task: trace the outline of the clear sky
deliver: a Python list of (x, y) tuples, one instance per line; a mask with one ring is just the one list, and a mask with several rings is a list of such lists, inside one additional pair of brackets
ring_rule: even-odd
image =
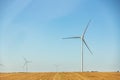
[(3, 66), (0, 66), (0, 71), (8, 71), (6, 72), (12, 71), (10, 72), (17, 71), (24, 71), (23, 66), (24, 62), (23, 57), (24, 57), (28, 60), (33, 62), (29, 64), (29, 71), (55, 71), (55, 65), (59, 65), (58, 71), (80, 71), (81, 67), (81, 49), (80, 51), (81, 40), (78, 39), (64, 40), (60, 38), (75, 36), (81, 36), (81, 35), (85, 28), (89, 20), (92, 19), (92, 20), (86, 33), (85, 38), (88, 44), (94, 55), (90, 54), (86, 47), (84, 47), (84, 71), (92, 71), (90, 70), (99, 71), (115, 71), (120, 70), (119, 58), (120, 56), (118, 49), (119, 49), (119, 24), (119, 19), (118, 12), (119, 14), (118, 8), (116, 0), (112, 1), (104, 0), (1, 0), (0, 3), (0, 59), (0, 64), (3, 64)]

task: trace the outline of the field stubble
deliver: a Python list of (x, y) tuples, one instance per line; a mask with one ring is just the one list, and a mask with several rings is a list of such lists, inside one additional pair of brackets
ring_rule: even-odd
[(27, 72), (29, 73), (0, 73), (0, 80), (120, 80), (120, 73), (118, 72), (47, 72), (41, 73), (43, 72), (39, 73), (35, 72), (36, 73), (31, 73)]

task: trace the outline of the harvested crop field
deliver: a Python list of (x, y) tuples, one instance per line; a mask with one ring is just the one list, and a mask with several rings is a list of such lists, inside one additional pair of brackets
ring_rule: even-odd
[(0, 73), (0, 80), (120, 80), (120, 73), (118, 72), (56, 72), (58, 73), (52, 72), (48, 72), (40, 73), (34, 72), (36, 73)]

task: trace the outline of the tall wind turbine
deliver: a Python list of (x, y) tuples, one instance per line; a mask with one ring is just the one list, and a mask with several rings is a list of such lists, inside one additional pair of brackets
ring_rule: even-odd
[(88, 46), (84, 38), (86, 32), (91, 21), (90, 19), (88, 23), (89, 24), (87, 24), (85, 29), (81, 36), (74, 37), (70, 37), (64, 38), (62, 39), (81, 39), (81, 72), (83, 72), (83, 55), (84, 57), (83, 52), (83, 48), (84, 44), (83, 46), (84, 43), (85, 45), (91, 54), (93, 54), (89, 47)]
[(28, 71), (28, 64), (32, 62), (30, 61), (28, 61), (25, 57), (24, 60), (25, 61), (23, 66), (25, 69), (27, 73)]

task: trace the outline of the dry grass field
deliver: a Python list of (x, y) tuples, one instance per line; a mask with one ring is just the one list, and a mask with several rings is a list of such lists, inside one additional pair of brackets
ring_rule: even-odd
[(59, 73), (52, 72), (48, 72), (48, 73), (46, 72), (44, 73), (0, 73), (0, 80), (120, 80), (120, 73), (118, 72), (86, 72), (80, 73), (82, 72), (57, 72)]

